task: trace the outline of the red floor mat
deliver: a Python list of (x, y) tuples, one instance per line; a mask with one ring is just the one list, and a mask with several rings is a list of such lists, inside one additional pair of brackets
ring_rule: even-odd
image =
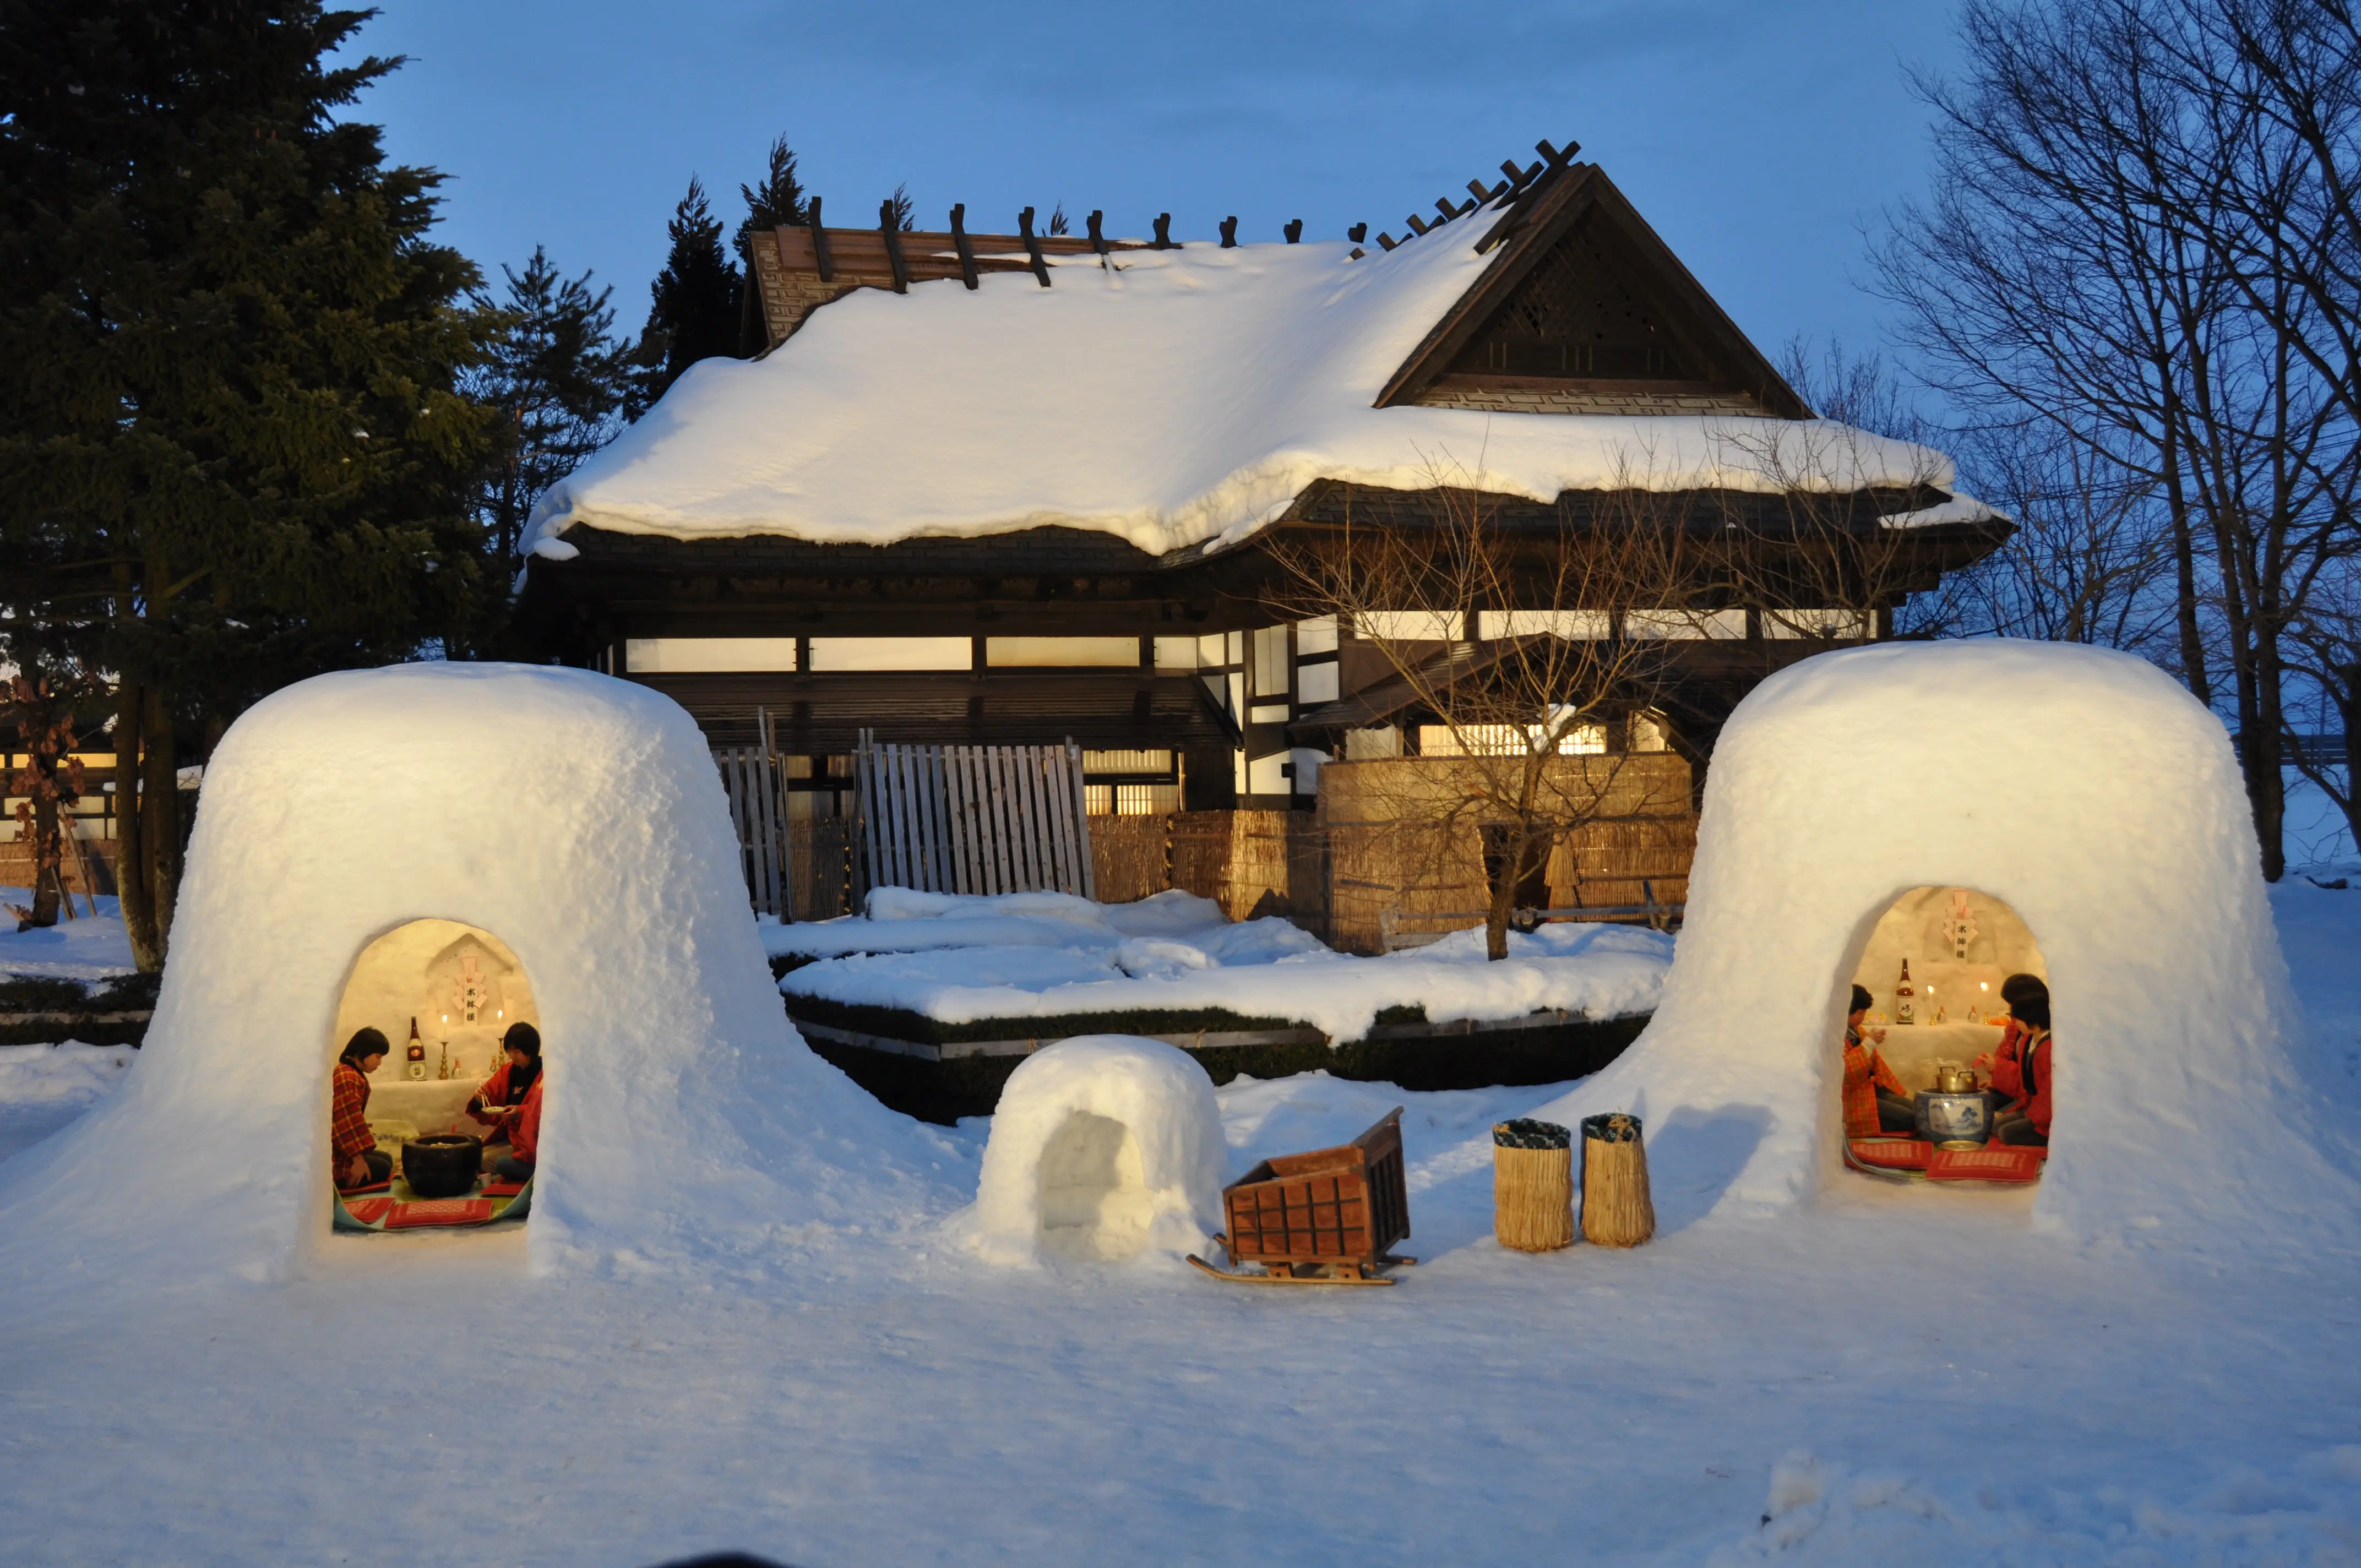
[(385, 1221), (386, 1230), (471, 1224), (488, 1222), (493, 1216), (490, 1200), (477, 1198), (394, 1202)]
[(1878, 1168), (1915, 1171), (1926, 1170), (1934, 1151), (1927, 1140), (1894, 1137), (1852, 1139), (1849, 1141), (1850, 1151), (1856, 1163)]
[(344, 1201), (346, 1211), (355, 1220), (364, 1224), (376, 1224), (394, 1205), (394, 1199), (379, 1197)]
[(1935, 1150), (1925, 1172), (1931, 1180), (1972, 1180), (2021, 1183), (2037, 1181), (2041, 1174), (2044, 1151), (2034, 1148), (1994, 1145), (1982, 1149), (1960, 1151)]
[(488, 1198), (513, 1197), (522, 1192), (526, 1183), (494, 1179), (487, 1179), (481, 1189), (481, 1195)]

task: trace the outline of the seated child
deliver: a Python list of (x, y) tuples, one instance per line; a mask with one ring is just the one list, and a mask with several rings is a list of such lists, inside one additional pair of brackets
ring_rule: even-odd
[(533, 1025), (521, 1022), (509, 1027), (501, 1041), (507, 1058), (466, 1107), (470, 1117), (493, 1127), (485, 1143), (483, 1169), (513, 1182), (531, 1179), (535, 1168), (542, 1095), (541, 1039)]
[(2002, 993), (2011, 1014), (2002, 1041), (1991, 1054), (1978, 1058), (1975, 1064), (1987, 1071), (1993, 1089), (2010, 1100), (1993, 1117), (1992, 1142), (2026, 1146), (2048, 1146), (2052, 1109), (2050, 999), (2045, 983), (2036, 976), (2020, 972), (2003, 981)]
[(1864, 1038), (1864, 1020), (1872, 1000), (1865, 987), (1852, 986), (1843, 1048), (1843, 1099), (1845, 1135), (1849, 1139), (1874, 1135), (1882, 1132), (1911, 1133), (1916, 1127), (1915, 1102), (1874, 1046), (1883, 1042), (1887, 1032), (1879, 1028)]
[(375, 1028), (363, 1027), (351, 1037), (333, 1070), (332, 1127), (332, 1173), (339, 1190), (374, 1186), (390, 1179), (392, 1157), (379, 1149), (365, 1117), (370, 1091), (367, 1075), (375, 1070), (390, 1049), (387, 1037)]

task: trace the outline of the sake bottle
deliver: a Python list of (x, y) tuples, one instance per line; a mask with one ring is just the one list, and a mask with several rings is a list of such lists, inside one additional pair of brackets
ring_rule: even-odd
[(411, 1023), (406, 1058), (410, 1063), (423, 1063), (425, 1055), (418, 1026), (417, 1019), (413, 1016)]
[(1901, 972), (1896, 992), (1896, 1024), (1904, 1025), (1915, 1025), (1915, 991), (1911, 981), (1907, 960), (1905, 957), (1902, 961)]

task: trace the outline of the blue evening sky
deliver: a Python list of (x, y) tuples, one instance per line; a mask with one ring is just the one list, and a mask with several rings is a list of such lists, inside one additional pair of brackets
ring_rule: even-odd
[(362, 102), (361, 115), (386, 124), (390, 154), (449, 174), (444, 235), (492, 274), (544, 243), (559, 267), (614, 286), (619, 324), (636, 331), (664, 247), (664, 222), (694, 170), (731, 225), (772, 136), (786, 133), (833, 224), (873, 224), (879, 201), (906, 181), (923, 226), (943, 227), (950, 203), (965, 201), (972, 228), (1012, 229), (1018, 207), (1105, 209), (1111, 234), (1146, 236), (1155, 213), (1171, 211), (1177, 238), (1213, 238), (1223, 215), (1238, 214), (1242, 240), (1274, 240), (1291, 216), (1323, 238), (1361, 219), (1390, 232), (1543, 137), (1578, 140), (1766, 353), (1796, 333), (1873, 345), (1880, 306), (1862, 292), (1862, 225), (1924, 184), (1926, 115), (1901, 82), (1905, 63), (1942, 67), (1950, 57), (1949, 5), (1939, 0), (1665, 0), (1662, 3), (1382, 0), (1188, 4), (800, 4), (785, 0), (390, 0), (359, 43), (412, 61)]

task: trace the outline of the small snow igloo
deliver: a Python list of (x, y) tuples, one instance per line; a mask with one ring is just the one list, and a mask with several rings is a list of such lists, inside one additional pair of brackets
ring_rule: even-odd
[(972, 1216), (973, 1234), (984, 1255), (1003, 1262), (1044, 1257), (1068, 1261), (1122, 1261), (1149, 1251), (1188, 1251), (1202, 1246), (1218, 1222), (1226, 1150), (1213, 1086), (1201, 1064), (1166, 1043), (1121, 1035), (1071, 1038), (1033, 1054), (1010, 1075), (995, 1111)]
[[(1898, 926), (1944, 912), (1953, 889), (1969, 893), (1971, 908), (2022, 927), (2051, 994), (2055, 1088), (2050, 1154), (2032, 1205), (2036, 1227), (2087, 1235), (2212, 1227), (2224, 1234), (2283, 1233), (2289, 1215), (2314, 1227), (2355, 1204), (2301, 1070), (2312, 1057), (2275, 936), (2241, 774), (2221, 721), (2147, 662), (2082, 646), (1982, 640), (1882, 645), (1813, 656), (1763, 682), (1736, 707), (1711, 757), (1684, 928), (1662, 1002), (1646, 1030), (1616, 1063), (1544, 1113), (1558, 1121), (1616, 1108), (1644, 1116), (1660, 1197), (1728, 1210), (1777, 1210), (1843, 1179), (1839, 1040), (1855, 975), (1890, 1007), (1899, 952), (1879, 954)], [(1999, 948), (1970, 957), (2004, 968)]]
[(331, 1251), (330, 1069), (352, 1027), (375, 1024), (397, 1047), (370, 1114), (412, 1087), (465, 1100), (465, 1083), (406, 1077), (409, 1019), (416, 1010), (432, 1074), (449, 1059), (475, 1074), (509, 1014), (534, 1019), (544, 1040), (545, 1103), (525, 1262), (533, 1268), (644, 1273), (759, 1254), (796, 1226), (873, 1223), (880, 1209), (923, 1203), (933, 1144), (807, 1051), (787, 1024), (756, 932), (720, 782), (703, 735), (679, 706), (647, 687), (583, 671), (500, 664), (421, 663), (320, 676), (272, 694), (236, 720), (209, 762), (159, 1000), (139, 1059), (117, 1094), (58, 1136), (0, 1166), (0, 1266), (154, 1279), (221, 1270), (275, 1279)]

